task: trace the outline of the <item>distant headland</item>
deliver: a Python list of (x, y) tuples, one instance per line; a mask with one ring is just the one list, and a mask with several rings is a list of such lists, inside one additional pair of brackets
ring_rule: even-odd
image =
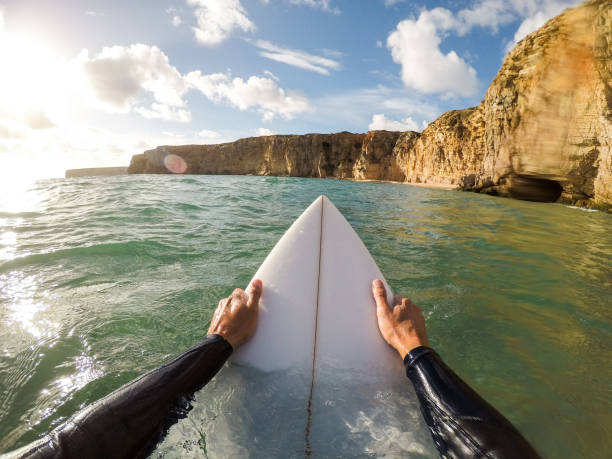
[(125, 175), (129, 172), (127, 167), (100, 167), (98, 168), (69, 169), (65, 173), (65, 178), (79, 177), (94, 176), (104, 176)]

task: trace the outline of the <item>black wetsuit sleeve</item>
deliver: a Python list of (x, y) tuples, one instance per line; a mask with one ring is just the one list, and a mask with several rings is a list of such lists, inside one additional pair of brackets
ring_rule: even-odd
[(206, 384), (219, 370), (232, 352), (232, 346), (220, 335), (208, 335), (203, 341), (172, 360), (138, 378), (77, 413), (67, 421), (38, 441), (13, 452), (8, 456), (34, 458), (101, 458), (146, 457), (153, 449), (169, 426), (188, 412), (192, 394)]
[(413, 384), (420, 403), (422, 413), (440, 455), (445, 458), (535, 458), (540, 457), (528, 442), (508, 420), (474, 391), (451, 369), (440, 358), (431, 348), (420, 346), (408, 353), (404, 360), (407, 375)]

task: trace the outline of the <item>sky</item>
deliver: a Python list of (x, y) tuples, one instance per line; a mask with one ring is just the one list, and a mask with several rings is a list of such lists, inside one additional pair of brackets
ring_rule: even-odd
[(454, 0), (432, 1), (391, 0), (57, 0), (0, 0), (0, 185), (19, 184), (41, 178), (62, 177), (66, 168), (127, 166), (132, 155), (159, 145), (220, 143), (258, 135), (321, 133), (345, 131), (360, 132), (376, 129), (420, 131), (445, 111), (478, 105), (507, 52), (519, 40), (567, 7), (579, 3), (574, 0)]

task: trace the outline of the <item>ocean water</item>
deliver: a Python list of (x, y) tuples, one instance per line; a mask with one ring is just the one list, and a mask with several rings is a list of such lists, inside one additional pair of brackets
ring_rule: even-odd
[[(125, 176), (39, 181), (29, 189), (5, 194), (0, 199), (0, 453), (37, 439), (78, 410), (192, 345), (203, 336), (217, 301), (238, 286), (244, 287), (275, 243), (298, 215), (320, 194), (326, 194), (351, 223), (372, 254), (395, 292), (409, 297), (424, 309), (431, 346), (473, 387), (507, 416), (545, 457), (608, 457), (612, 448), (612, 307), (612, 215), (553, 204), (529, 203), (465, 193), (390, 184), (292, 178), (212, 176)], [(201, 394), (196, 399), (187, 424), (177, 424), (165, 454), (204, 456), (202, 444), (193, 441), (193, 420), (204, 422), (211, 409)], [(382, 404), (399, 403), (419, 424), (418, 409), (413, 400), (382, 394)], [(291, 422), (291, 396), (280, 389), (272, 399)], [(415, 427), (415, 454), (425, 456), (433, 454), (421, 429)], [(355, 413), (355, 426), (379, 436), (387, 434)], [(300, 454), (281, 443), (273, 445), (280, 455)], [(287, 384), (296, 384), (300, 375), (286, 374)], [(330, 446), (344, 452), (343, 437)], [(243, 391), (253, 380), (236, 385)], [(234, 384), (241, 376), (226, 374)], [(232, 406), (238, 413), (244, 406)]]

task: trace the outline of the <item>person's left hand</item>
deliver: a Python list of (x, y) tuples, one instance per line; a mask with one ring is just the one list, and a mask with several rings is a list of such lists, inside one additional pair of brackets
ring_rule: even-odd
[(228, 341), (234, 350), (250, 339), (256, 329), (259, 303), (263, 288), (263, 284), (261, 280), (257, 279), (253, 281), (247, 294), (241, 289), (237, 288), (229, 297), (220, 301), (211, 321), (208, 334), (216, 334), (220, 335)]

